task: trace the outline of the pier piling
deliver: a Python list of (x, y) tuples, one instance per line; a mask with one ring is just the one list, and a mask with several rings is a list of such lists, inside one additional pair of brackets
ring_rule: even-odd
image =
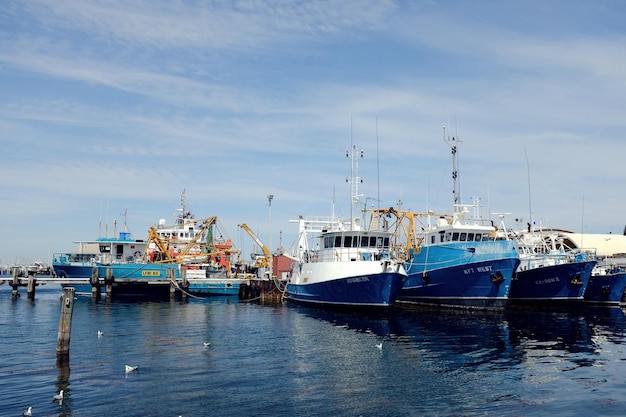
[(106, 270), (105, 280), (105, 284), (106, 296), (109, 300), (111, 298), (112, 286), (114, 279), (113, 272), (112, 268), (108, 267)]
[(74, 303), (75, 288), (71, 287), (66, 287), (63, 292), (58, 333), (57, 352), (57, 362), (62, 363), (69, 360), (69, 354), (72, 316)]
[(99, 300), (101, 296), (101, 289), (100, 280), (98, 274), (98, 268), (93, 266), (90, 282), (92, 286), (92, 298)]
[(177, 287), (176, 278), (176, 271), (173, 269), (168, 269), (166, 272), (166, 276), (170, 283), (170, 299), (174, 298), (176, 294), (176, 285)]
[(11, 283), (12, 291), (12, 299), (16, 299), (20, 297), (19, 290), (18, 292), (19, 280), (18, 278), (19, 274), (19, 268), (17, 267), (12, 267), (11, 271), (12, 273), (12, 285)]
[(36, 281), (35, 274), (29, 272), (28, 276), (27, 293), (27, 297), (30, 301), (35, 299), (35, 295)]

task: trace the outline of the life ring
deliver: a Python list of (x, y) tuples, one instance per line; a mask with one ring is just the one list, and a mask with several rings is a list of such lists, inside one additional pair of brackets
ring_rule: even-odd
[(135, 251), (134, 254), (135, 257), (138, 258), (141, 256), (141, 252), (139, 251)]

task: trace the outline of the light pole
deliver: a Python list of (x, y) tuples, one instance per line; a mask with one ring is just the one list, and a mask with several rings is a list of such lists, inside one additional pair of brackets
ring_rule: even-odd
[(271, 205), (274, 195), (270, 194), (266, 197), (268, 198), (269, 208), (269, 254), (270, 252), (269, 261), (269, 279), (271, 280), (273, 276), (273, 263), (272, 242), (272, 233), (271, 222), (272, 218), (271, 211)]

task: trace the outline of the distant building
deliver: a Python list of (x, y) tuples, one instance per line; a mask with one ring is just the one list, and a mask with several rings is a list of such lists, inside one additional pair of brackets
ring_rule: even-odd
[(626, 236), (617, 234), (587, 234), (575, 233), (570, 231), (557, 229), (551, 229), (551, 231), (562, 237), (565, 245), (573, 248), (588, 249), (595, 249), (596, 253), (599, 258), (613, 257), (614, 258), (626, 258)]
[(291, 257), (284, 254), (278, 255), (273, 255), (273, 275), (278, 279), (290, 279), (291, 264), (296, 260)]

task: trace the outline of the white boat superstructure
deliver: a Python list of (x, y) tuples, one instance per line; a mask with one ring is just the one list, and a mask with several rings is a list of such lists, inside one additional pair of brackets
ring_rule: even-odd
[[(291, 300), (304, 303), (346, 307), (388, 307), (393, 304), (402, 287), (407, 276), (401, 261), (393, 257), (391, 232), (384, 230), (365, 230), (360, 227), (360, 218), (352, 215), (349, 221), (341, 221), (333, 216), (329, 218), (317, 217), (306, 218), (302, 216), (291, 222), (297, 222), (299, 226), (298, 240), (289, 254), (297, 260), (291, 265), (290, 278), (286, 288), (287, 297)], [(358, 202), (358, 193), (354, 159), (357, 152), (353, 146), (352, 204), (356, 206)]]

